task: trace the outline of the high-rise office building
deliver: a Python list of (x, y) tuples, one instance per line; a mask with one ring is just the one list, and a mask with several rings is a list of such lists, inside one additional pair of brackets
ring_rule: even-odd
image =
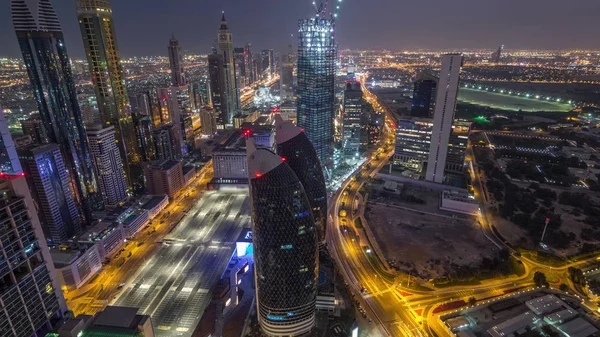
[(134, 185), (136, 181), (130, 169), (134, 165), (141, 174), (141, 168), (137, 167), (141, 159), (138, 147), (129, 105), (123, 68), (121, 64), (115, 31), (110, 0), (76, 0), (78, 18), (91, 76), (95, 91), (101, 122), (106, 126), (111, 125), (115, 127), (115, 135), (122, 159), (125, 164), (125, 171), (130, 185)]
[(87, 128), (87, 133), (89, 141), (91, 154), (96, 164), (100, 185), (100, 189), (106, 205), (116, 205), (126, 200), (127, 196), (127, 185), (123, 165), (115, 139), (115, 131), (113, 125), (105, 128), (95, 126)]
[(414, 85), (412, 101), (410, 114), (412, 117), (427, 118), (433, 118), (433, 112), (434, 114), (438, 78), (426, 72), (422, 72), (417, 75)]
[(460, 187), (463, 183), (465, 175), (465, 158), (469, 134), (471, 130), (471, 124), (469, 121), (460, 119), (455, 119), (452, 126), (452, 131), (449, 138), (448, 151), (445, 168), (445, 182), (446, 184)]
[(23, 133), (27, 135), (31, 136), (33, 142), (37, 144), (45, 144), (51, 141), (50, 140), (46, 128), (43, 123), (41, 116), (38, 114), (34, 114), (34, 115), (25, 120), (20, 121)]
[(18, 150), (19, 157), (26, 174), (32, 194), (39, 208), (38, 212), (46, 238), (54, 243), (61, 243), (81, 232), (82, 226), (82, 220), (78, 211), (73, 193), (70, 187), (68, 175), (59, 146), (53, 143), (40, 146), (32, 146)]
[(130, 103), (132, 116), (135, 115), (142, 115), (147, 116), (151, 115), (151, 107), (150, 98), (148, 92), (144, 92), (134, 95), (129, 95), (129, 101)]
[(232, 124), (234, 116), (240, 108), (239, 90), (236, 83), (234, 60), (234, 49), (233, 45), (232, 34), (228, 27), (227, 22), (223, 13), (220, 27), (218, 33), (218, 48), (219, 54), (223, 56), (223, 65), (225, 76), (225, 94), (224, 98), (227, 102), (226, 119), (225, 123), (228, 125)]
[(266, 149), (256, 149), (251, 139), (247, 143), (247, 156), (252, 216), (257, 310), (259, 323), (264, 333), (269, 336), (297, 336), (310, 332), (315, 323), (318, 265), (317, 233), (310, 203), (303, 187), (295, 173), (283, 159)]
[(176, 158), (181, 158), (187, 154), (187, 148), (184, 141), (184, 132), (183, 119), (186, 113), (191, 113), (189, 105), (190, 104), (189, 89), (189, 85), (178, 86), (180, 87), (159, 88), (158, 91), (159, 101), (161, 105), (161, 110), (166, 110), (168, 114), (166, 118), (163, 118), (163, 124), (173, 124), (174, 137), (173, 140), (176, 144), (177, 151), (175, 152)]
[(21, 165), (19, 161), (16, 149), (15, 144), (11, 136), (5, 116), (0, 105), (0, 174), (18, 175), (23, 172)]
[(45, 129), (45, 134), (50, 142), (57, 143), (62, 151), (69, 177), (72, 181), (77, 198), (82, 202), (86, 218), (90, 219), (92, 210), (102, 208), (102, 200), (98, 191), (97, 179), (90, 155), (81, 113), (77, 98), (69, 59), (60, 25), (54, 9), (48, 0), (12, 0), (11, 6), (14, 25), (36, 101), (40, 112), (40, 118)]
[[(51, 325), (60, 320), (66, 312), (67, 308), (52, 261), (47, 244), (38, 219), (25, 177), (20, 174), (13, 175), (3, 175), (0, 179), (0, 218), (3, 224), (2, 235), (2, 243), (0, 247), (0, 282), (0, 300), (3, 308), (0, 312), (0, 336), (41, 336), (57, 327)], [(46, 0), (39, 3), (45, 4)]]
[(216, 121), (215, 110), (208, 107), (203, 107), (200, 109), (201, 127), (201, 131), (203, 135), (207, 135), (211, 136), (215, 134), (217, 130), (217, 125)]
[(171, 86), (178, 86), (187, 84), (184, 73), (183, 66), (183, 60), (181, 54), (181, 49), (178, 40), (173, 36), (169, 41), (168, 52), (171, 74)]
[(275, 74), (276, 72), (275, 57), (273, 49), (265, 49), (261, 51), (262, 67), (261, 71), (264, 77), (269, 77)]
[(255, 70), (254, 65), (253, 57), (251, 49), (251, 44), (247, 43), (244, 48), (245, 68), (249, 83), (250, 84), (256, 81), (257, 79)]
[(223, 63), (223, 56), (219, 54), (212, 54), (208, 56), (208, 69), (210, 81), (210, 88), (212, 105), (215, 113), (217, 126), (222, 129), (224, 129), (228, 122), (228, 106), (229, 102), (226, 98), (227, 93), (225, 73)]
[(334, 91), (336, 48), (334, 37), (334, 20), (316, 17), (299, 21), (299, 36), (297, 76), (298, 85), (297, 92), (297, 110), (298, 126), (304, 129), (307, 136), (313, 145), (324, 169), (332, 167), (334, 132), (333, 122), (334, 118), (334, 104), (335, 98)]
[(360, 83), (355, 81), (347, 81), (345, 87), (342, 108), (342, 146), (344, 158), (348, 160), (357, 160), (360, 154), (361, 131), (362, 127), (361, 120), (362, 111), (363, 95)]
[(401, 166), (415, 171), (420, 173), (424, 173), (429, 155), (431, 143), (431, 137), (433, 126), (433, 119), (412, 117), (414, 118), (399, 119), (397, 123), (396, 136), (396, 145), (393, 160), (394, 165)]
[(504, 49), (504, 45), (500, 45), (497, 50), (496, 52), (492, 53), (491, 58), (493, 63), (500, 63)]
[(152, 136), (154, 127), (152, 120), (150, 116), (138, 115), (134, 115), (134, 124), (138, 141), (140, 148), (142, 157), (142, 161), (147, 162), (155, 159), (155, 149), (153, 140)]
[(234, 50), (234, 55), (235, 71), (238, 89), (242, 89), (244, 88), (250, 83), (247, 75), (245, 57), (245, 48), (241, 47), (237, 48), (237, 46)]
[(174, 160), (178, 158), (178, 142), (175, 141), (176, 135), (176, 129), (175, 125), (171, 124), (167, 124), (160, 127), (154, 129), (152, 133), (153, 137), (155, 153), (155, 158), (158, 160), (168, 160), (166, 159)]
[(287, 53), (282, 55), (281, 65), (280, 70), (280, 95), (282, 104), (292, 102), (294, 98), (294, 79), (293, 75), (294, 61), (294, 55), (291, 53)]
[(327, 208), (327, 194), (325, 181), (322, 168), (314, 148), (302, 130), (288, 121), (283, 121), (280, 116), (276, 116), (276, 133), (275, 138), (277, 145), (277, 152), (286, 162), (295, 173), (302, 184), (311, 206), (317, 227), (318, 237), (319, 241), (324, 241), (325, 237)]
[(425, 179), (429, 181), (440, 183), (444, 182), (444, 173), (448, 151), (448, 147), (454, 119), (459, 83), (460, 75), (463, 59), (462, 55), (458, 54), (447, 54), (442, 56), (442, 62), (437, 90), (432, 134), (427, 169)]

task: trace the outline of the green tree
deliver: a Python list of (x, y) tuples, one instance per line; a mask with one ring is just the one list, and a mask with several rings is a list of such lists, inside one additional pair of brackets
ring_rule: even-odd
[(541, 272), (535, 272), (533, 279), (535, 283), (538, 287), (548, 287), (549, 285), (549, 283), (547, 282), (545, 274)]
[(559, 289), (564, 292), (567, 292), (569, 289), (567, 285), (563, 283), (561, 285), (560, 283)]
[(476, 298), (472, 297), (471, 296), (468, 300), (468, 304), (471, 306), (475, 305), (477, 301)]

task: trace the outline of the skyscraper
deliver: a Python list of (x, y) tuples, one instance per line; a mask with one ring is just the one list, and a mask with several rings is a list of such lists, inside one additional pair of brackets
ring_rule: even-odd
[(262, 68), (261, 70), (264, 76), (268, 77), (274, 75), (275, 73), (276, 68), (275, 63), (275, 58), (273, 49), (265, 49), (261, 51), (262, 64)]
[[(139, 163), (141, 158), (137, 144), (127, 95), (123, 68), (121, 64), (110, 3), (110, 0), (76, 0), (77, 10), (81, 32), (86, 53), (90, 72), (96, 95), (98, 107), (102, 123), (106, 126), (111, 125), (115, 127), (115, 135), (125, 167), (129, 184), (133, 185), (135, 179), (131, 177), (130, 167)], [(137, 169), (141, 174), (141, 168)]]
[(297, 110), (298, 126), (304, 129), (307, 136), (313, 145), (324, 169), (332, 167), (334, 128), (333, 124), (334, 116), (334, 90), (336, 47), (334, 36), (334, 20), (316, 17), (299, 21), (298, 69), (297, 74), (298, 87), (297, 92)]
[(492, 62), (497, 63), (499, 63), (501, 60), (502, 54), (504, 49), (504, 45), (500, 45), (502, 46), (499, 46), (496, 52), (492, 53), (491, 58), (492, 58)]
[(304, 189), (293, 170), (278, 156), (266, 149), (256, 149), (251, 139), (247, 143), (247, 155), (253, 229), (257, 312), (260, 325), (264, 333), (270, 336), (297, 336), (311, 331), (315, 323), (318, 265), (317, 235), (312, 210)]
[(235, 76), (236, 74), (237, 85), (239, 89), (243, 89), (245, 87), (249, 84), (249, 80), (247, 76), (246, 66), (245, 59), (245, 48), (242, 47), (238, 48), (234, 48)]
[(49, 137), (48, 132), (54, 130), (46, 130), (46, 127), (45, 127), (41, 117), (38, 113), (26, 119), (20, 121), (22, 129), (24, 134), (31, 136), (33, 142), (39, 144), (45, 144), (49, 142)]
[(115, 205), (126, 200), (127, 196), (127, 184), (124, 172), (123, 164), (115, 139), (115, 131), (113, 125), (105, 128), (97, 126), (88, 127), (87, 133), (91, 152), (97, 168), (100, 188), (106, 205)]
[(225, 73), (223, 65), (223, 56), (219, 54), (212, 54), (208, 56), (208, 69), (210, 81), (210, 85), (211, 99), (217, 124), (219, 128), (224, 129), (228, 122), (228, 106), (229, 102), (226, 98), (227, 93)]
[(34, 206), (25, 177), (19, 175), (3, 175), (0, 179), (0, 217), (3, 223), (2, 236), (2, 245), (0, 245), (0, 255), (8, 260), (0, 259), (0, 300), (3, 308), (0, 312), (0, 336), (26, 336), (43, 335), (53, 328), (52, 324), (60, 320), (67, 311), (67, 308), (45, 239)]
[(410, 114), (412, 117), (429, 118), (433, 118), (433, 114), (435, 107), (436, 94), (438, 78), (425, 72), (422, 72), (418, 74), (414, 84), (413, 95)]
[(460, 75), (463, 59), (462, 55), (458, 54), (447, 54), (442, 56), (442, 62), (437, 92), (430, 149), (425, 180), (441, 183), (444, 181), (444, 173), (448, 151), (448, 146), (454, 118)]
[(294, 55), (291, 53), (282, 54), (282, 58), (280, 70), (280, 91), (281, 103), (292, 102), (294, 98), (293, 77), (294, 59)]
[(327, 208), (327, 192), (322, 168), (314, 148), (302, 130), (294, 125), (289, 121), (283, 121), (280, 116), (275, 116), (276, 130), (275, 138), (277, 145), (277, 152), (286, 162), (295, 173), (303, 186), (311, 207), (317, 225), (318, 241), (324, 241), (325, 237)]
[(171, 75), (171, 80), (172, 86), (178, 86), (183, 85), (187, 83), (184, 75), (183, 66), (183, 62), (181, 54), (181, 49), (178, 40), (173, 36), (169, 41), (168, 52), (170, 65)]
[(167, 124), (153, 130), (153, 136), (155, 152), (155, 158), (158, 160), (168, 160), (166, 159), (174, 160), (178, 158), (178, 144), (175, 140), (175, 131), (176, 127), (172, 124)]
[(14, 142), (11, 136), (5, 116), (0, 105), (0, 174), (18, 175), (23, 172), (21, 165), (19, 161)]
[(163, 119), (164, 124), (173, 124), (174, 138), (172, 139), (176, 144), (177, 151), (175, 152), (176, 158), (181, 158), (187, 153), (183, 137), (183, 127), (182, 118), (185, 112), (184, 107), (187, 104), (189, 110), (189, 94), (186, 99), (188, 102), (184, 104), (182, 96), (187, 92), (189, 93), (189, 87), (186, 85), (182, 87), (159, 88), (158, 91), (159, 101), (161, 105), (161, 110), (166, 110), (168, 114), (167, 118)]
[(244, 48), (244, 53), (246, 73), (248, 78), (249, 84), (250, 84), (256, 81), (256, 74), (254, 70), (254, 64), (253, 57), (251, 49), (251, 44), (247, 43)]
[(203, 107), (200, 109), (201, 127), (201, 131), (203, 135), (207, 135), (212, 136), (217, 130), (216, 120), (214, 110), (208, 107)]
[(225, 76), (225, 95), (224, 97), (227, 101), (226, 119), (225, 124), (232, 124), (234, 116), (240, 108), (240, 104), (239, 91), (236, 84), (234, 60), (234, 52), (232, 34), (228, 27), (227, 22), (223, 13), (220, 27), (218, 33), (218, 51), (223, 57), (223, 65)]
[(75, 87), (63, 36), (57, 16), (49, 0), (12, 0), (11, 5), (14, 26), (37, 104), (39, 109), (46, 135), (40, 137), (58, 144), (65, 160), (65, 165), (78, 199), (82, 202), (86, 217), (90, 220), (92, 210), (102, 208), (102, 200), (99, 195), (95, 171), (91, 159), (81, 113), (77, 99)]
[(52, 143), (40, 146), (31, 146), (18, 151), (21, 162), (25, 171), (32, 194), (39, 208), (38, 212), (46, 238), (54, 243), (61, 243), (81, 232), (82, 226), (82, 220), (76, 206), (74, 195), (70, 187), (68, 176), (61, 152), (57, 144)]
[(348, 81), (345, 88), (342, 109), (342, 146), (344, 158), (348, 160), (357, 160), (360, 153), (361, 129), (362, 127), (361, 122), (363, 95), (360, 83), (355, 81)]

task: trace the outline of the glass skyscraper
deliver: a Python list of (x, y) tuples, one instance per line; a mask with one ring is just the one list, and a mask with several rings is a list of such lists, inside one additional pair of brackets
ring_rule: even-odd
[(360, 144), (362, 124), (361, 122), (362, 112), (363, 94), (361, 88), (360, 83), (355, 81), (347, 81), (345, 90), (344, 91), (342, 120), (342, 146), (344, 158), (348, 160), (357, 160), (360, 153)]
[[(120, 62), (120, 56), (117, 44), (110, 0), (76, 0), (77, 10), (81, 32), (91, 75), (96, 95), (100, 118), (105, 127), (111, 125), (115, 127), (115, 134), (123, 161), (128, 164), (124, 167), (131, 186), (135, 180), (130, 171), (131, 164), (138, 164), (141, 159), (133, 124), (125, 82), (123, 67)], [(140, 174), (142, 168), (138, 168)]]
[(304, 189), (295, 173), (280, 157), (265, 149), (256, 149), (252, 141), (247, 141), (249, 181), (252, 213), (257, 309), (260, 326), (267, 336), (297, 336), (310, 332), (315, 324), (318, 264), (317, 235), (312, 210)]
[(414, 84), (413, 95), (410, 114), (412, 117), (429, 118), (433, 118), (433, 114), (435, 106), (438, 78), (425, 72), (422, 72), (418, 74)]
[(302, 130), (288, 121), (283, 121), (278, 114), (275, 121), (276, 125), (276, 133), (275, 137), (277, 145), (277, 152), (286, 162), (294, 172), (303, 186), (311, 206), (317, 227), (318, 240), (324, 242), (325, 238), (327, 207), (327, 192), (322, 168), (314, 148)]
[(297, 75), (298, 86), (297, 93), (297, 110), (298, 126), (304, 130), (308, 138), (314, 146), (323, 167), (332, 167), (334, 132), (333, 122), (334, 118), (334, 87), (336, 52), (336, 45), (334, 37), (334, 19), (314, 18), (299, 20), (298, 68)]
[(77, 100), (75, 87), (62, 31), (57, 16), (49, 0), (26, 1), (22, 0), (12, 0), (11, 6), (13, 22), (18, 40), (39, 110), (41, 118), (50, 142), (57, 143), (60, 147), (76, 193), (76, 198), (82, 202), (86, 217), (88, 221), (92, 210), (102, 208), (102, 198), (98, 192), (97, 177), (91, 160), (81, 112)]

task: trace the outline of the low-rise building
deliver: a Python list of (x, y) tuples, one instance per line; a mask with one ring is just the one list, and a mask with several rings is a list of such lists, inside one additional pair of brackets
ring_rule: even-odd
[(196, 173), (196, 168), (193, 166), (183, 166), (182, 169), (183, 176), (184, 180), (184, 184), (186, 185), (192, 181)]
[(474, 196), (467, 192), (463, 192), (456, 190), (443, 190), (441, 196), (440, 209), (449, 211), (454, 212), (472, 215), (477, 213), (479, 210), (479, 203), (474, 197)]
[(109, 337), (113, 336), (124, 337), (154, 337), (153, 325), (150, 316), (137, 314), (138, 308), (131, 307), (107, 306), (104, 310), (98, 313), (94, 317), (87, 315), (80, 315), (66, 322), (58, 331), (58, 337)]
[(507, 320), (487, 330), (487, 333), (492, 337), (498, 337), (513, 336), (517, 333), (525, 332), (529, 329), (533, 328), (537, 323), (540, 319), (532, 312), (527, 310), (527, 312)]
[(83, 233), (77, 238), (77, 242), (88, 245), (96, 244), (101, 258), (103, 259), (110, 256), (118, 250), (124, 243), (127, 236), (122, 224), (117, 222), (105, 221), (100, 220), (90, 228)]
[(125, 232), (128, 238), (131, 238), (149, 222), (149, 213), (147, 210), (140, 208), (136, 206), (132, 206), (118, 216), (116, 222), (122, 225)]
[(139, 207), (148, 211), (149, 215), (149, 219), (151, 220), (163, 210), (168, 204), (169, 200), (167, 195), (144, 195), (138, 202)]
[(50, 254), (58, 275), (61, 286), (63, 290), (76, 289), (80, 287), (100, 270), (102, 266), (102, 260), (96, 244), (87, 245), (69, 244), (63, 244), (58, 247), (50, 249)]
[(598, 329), (588, 322), (581, 317), (575, 319), (568, 322), (557, 327), (557, 330), (561, 332), (563, 336), (568, 337), (586, 337), (597, 336)]
[(167, 160), (162, 160), (160, 161), (155, 161), (144, 166), (144, 171), (146, 177), (148, 194), (165, 194), (172, 198), (181, 190), (184, 185), (184, 179), (181, 161)]

